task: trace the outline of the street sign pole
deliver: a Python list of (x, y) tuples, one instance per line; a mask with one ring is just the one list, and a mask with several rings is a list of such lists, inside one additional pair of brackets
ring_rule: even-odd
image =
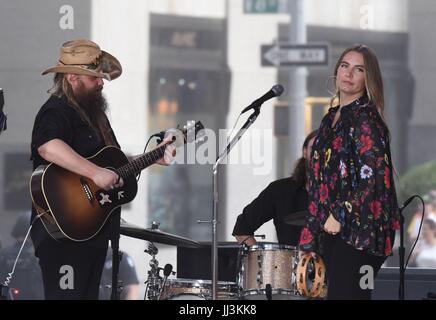
[[(305, 136), (304, 120), (305, 115), (304, 110), (304, 100), (307, 95), (306, 88), (307, 72), (307, 68), (303, 66), (290, 67), (289, 74), (289, 103), (288, 124), (289, 128), (288, 133), (289, 158), (288, 163), (294, 163), (301, 155), (301, 149)], [(288, 0), (290, 18), (288, 42), (298, 44), (306, 44), (307, 40), (305, 19), (304, 14), (304, 0)]]

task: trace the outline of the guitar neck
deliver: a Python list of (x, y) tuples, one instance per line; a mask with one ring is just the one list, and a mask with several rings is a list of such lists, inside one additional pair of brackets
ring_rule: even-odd
[(188, 125), (182, 129), (178, 131), (181, 134), (177, 137), (175, 134), (172, 138), (172, 141), (168, 141), (161, 146), (151, 151), (140, 156), (121, 167), (116, 170), (117, 174), (123, 178), (127, 178), (133, 175), (135, 176), (141, 172), (142, 170), (155, 163), (164, 156), (166, 147), (170, 144), (179, 142), (179, 144), (186, 144), (189, 139), (188, 130), (193, 130), (194, 134), (194, 143), (198, 138), (198, 134), (200, 130), (204, 129), (204, 127), (200, 121)]
[(119, 174), (124, 179), (130, 176), (135, 176), (141, 172), (142, 170), (155, 163), (164, 156), (166, 147), (173, 142), (170, 141), (155, 149), (140, 156), (121, 167), (116, 170), (117, 174)]

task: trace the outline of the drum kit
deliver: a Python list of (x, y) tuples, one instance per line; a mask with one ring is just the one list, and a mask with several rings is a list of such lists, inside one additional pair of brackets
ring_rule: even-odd
[[(238, 254), (238, 268), (235, 282), (218, 281), (217, 299), (222, 300), (280, 300), (325, 299), (327, 287), (325, 275), (325, 266), (321, 257), (315, 254), (301, 254), (296, 247), (274, 243), (259, 243), (250, 247), (241, 244)], [(151, 229), (145, 229), (123, 221), (119, 232), (123, 235), (149, 241), (149, 245), (145, 252), (152, 257), (149, 264), (150, 268), (146, 282), (145, 300), (212, 300), (212, 282), (208, 280), (177, 278), (169, 278), (176, 274), (168, 263), (164, 268), (160, 268), (156, 257), (158, 250), (154, 243), (158, 243), (190, 248), (199, 248), (203, 245), (193, 240), (168, 233), (159, 230), (159, 223), (153, 222)], [(300, 225), (303, 213), (284, 218), (286, 223)]]

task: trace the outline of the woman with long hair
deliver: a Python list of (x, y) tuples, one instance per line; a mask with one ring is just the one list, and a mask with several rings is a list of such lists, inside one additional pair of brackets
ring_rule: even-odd
[[(393, 169), (390, 148), (390, 135), (384, 119), (384, 101), (382, 77), (377, 58), (373, 51), (365, 45), (355, 45), (346, 49), (340, 56), (334, 70), (336, 93), (332, 100), (331, 107), (322, 121), (313, 145), (309, 174), (309, 217), (300, 237), (300, 250), (308, 252), (316, 252), (322, 255), (326, 264), (328, 284), (328, 299), (370, 299), (375, 277), (387, 257), (391, 255), (395, 232), (399, 227), (399, 215), (392, 171)], [(334, 100), (338, 104), (333, 107)]]

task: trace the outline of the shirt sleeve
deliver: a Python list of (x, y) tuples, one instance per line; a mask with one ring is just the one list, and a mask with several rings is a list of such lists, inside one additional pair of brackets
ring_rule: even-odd
[(68, 144), (70, 144), (72, 139), (72, 129), (70, 120), (68, 119), (68, 115), (59, 108), (49, 108), (39, 115), (34, 131), (32, 135), (32, 152), (37, 152), (38, 148), (47, 142), (54, 139), (58, 139), (62, 140)]
[(343, 225), (347, 223), (350, 224), (351, 229), (356, 229), (363, 225), (378, 225), (388, 220), (392, 209), (392, 204), (391, 197), (395, 195), (392, 176), (392, 168), (390, 156), (388, 132), (376, 110), (368, 109), (371, 107), (366, 107), (358, 113), (357, 122), (350, 130), (351, 142), (351, 156), (345, 172), (351, 175), (351, 179), (342, 179), (342, 196), (332, 205), (332, 212), (335, 218)]
[(275, 193), (273, 189), (273, 184), (271, 184), (259, 194), (259, 196), (243, 209), (243, 213), (238, 216), (236, 223), (234, 227), (232, 235), (253, 235), (256, 230), (262, 225), (266, 222), (274, 218), (275, 206), (276, 202), (274, 201), (275, 197)]

